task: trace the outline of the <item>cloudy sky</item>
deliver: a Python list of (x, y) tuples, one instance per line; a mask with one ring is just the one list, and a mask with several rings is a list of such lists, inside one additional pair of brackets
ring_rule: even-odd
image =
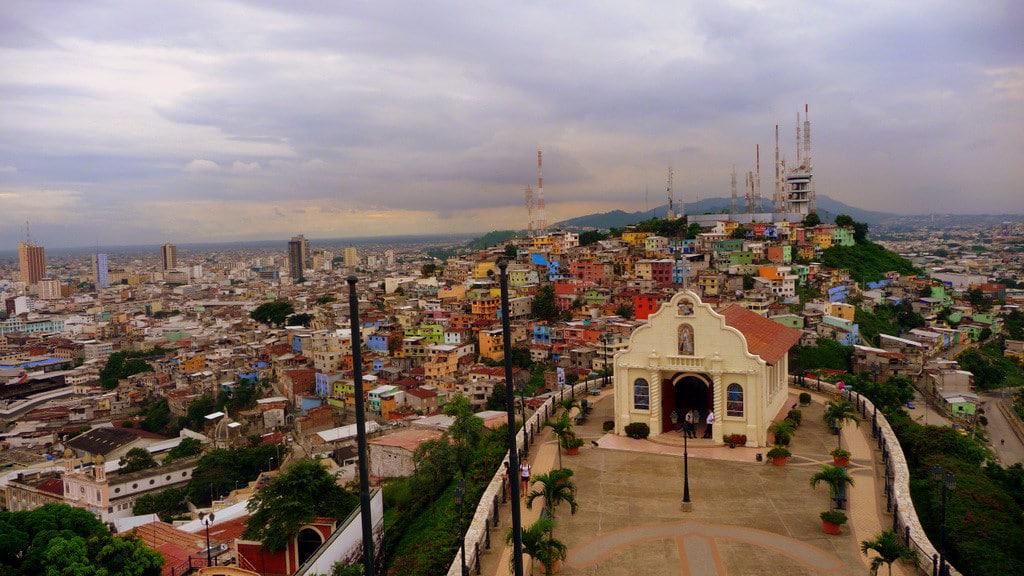
[(752, 2), (396, 2), (229, 1), (159, 2), (6, 2), (0, 14), (0, 248), (12, 248), (30, 219), (35, 238), (50, 246), (284, 238), (296, 233), (325, 237), (476, 231), (524, 226), (523, 187), (534, 179), (536, 146), (544, 147), (546, 192), (551, 220), (612, 208), (641, 209), (648, 188), (652, 207), (661, 201), (666, 165), (674, 164), (676, 188), (688, 198), (727, 195), (730, 168), (750, 169), (755, 145), (761, 143), (767, 173), (774, 125), (781, 123), (784, 155), (792, 159), (796, 112), (809, 102), (819, 192), (863, 208), (903, 212), (1023, 212), (1024, 201), (1024, 10), (1015, 2)]

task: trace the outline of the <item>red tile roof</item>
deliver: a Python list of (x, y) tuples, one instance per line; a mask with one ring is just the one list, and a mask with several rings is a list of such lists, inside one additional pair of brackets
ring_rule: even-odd
[(726, 324), (740, 331), (746, 339), (749, 352), (760, 357), (768, 363), (773, 364), (783, 357), (800, 339), (802, 334), (800, 330), (790, 328), (756, 314), (737, 304), (733, 304), (720, 312), (725, 318)]

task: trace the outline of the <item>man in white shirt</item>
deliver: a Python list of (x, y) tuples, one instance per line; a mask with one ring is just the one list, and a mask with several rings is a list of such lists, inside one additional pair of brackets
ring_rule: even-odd
[(712, 427), (715, 420), (715, 416), (713, 410), (709, 410), (708, 414), (706, 418), (706, 427), (703, 436), (706, 439), (710, 439), (712, 434)]

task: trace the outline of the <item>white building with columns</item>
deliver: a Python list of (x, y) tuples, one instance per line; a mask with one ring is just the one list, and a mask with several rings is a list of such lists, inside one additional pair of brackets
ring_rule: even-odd
[(786, 407), (788, 395), (788, 350), (800, 340), (801, 332), (760, 316), (736, 304), (717, 312), (690, 290), (678, 293), (631, 334), (628, 347), (615, 354), (615, 432), (623, 436), (627, 424), (640, 421), (649, 425), (651, 437), (665, 433), (678, 433), (687, 412), (698, 410), (702, 424), (711, 409), (715, 414), (711, 440), (720, 444), (725, 436), (736, 434), (746, 436), (746, 446), (761, 447), (767, 444), (767, 427)]

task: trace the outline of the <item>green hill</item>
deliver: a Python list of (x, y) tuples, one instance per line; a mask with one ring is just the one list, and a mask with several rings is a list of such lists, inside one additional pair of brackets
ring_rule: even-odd
[(851, 246), (834, 246), (825, 250), (822, 254), (820, 261), (825, 266), (830, 268), (845, 269), (849, 271), (852, 279), (861, 284), (882, 279), (886, 272), (894, 271), (904, 274), (916, 274), (920, 272), (910, 261), (873, 242), (864, 242)]
[(516, 237), (522, 235), (521, 231), (509, 230), (498, 230), (489, 232), (482, 236), (471, 241), (466, 244), (467, 248), (479, 250), (490, 248), (497, 245), (501, 245)]

